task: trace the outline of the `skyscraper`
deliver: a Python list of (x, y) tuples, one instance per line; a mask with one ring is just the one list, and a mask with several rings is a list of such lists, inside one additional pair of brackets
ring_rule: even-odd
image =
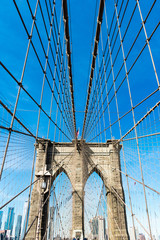
[(90, 225), (92, 236), (92, 238), (97, 238), (98, 236), (98, 219), (99, 218), (95, 217), (94, 218), (90, 220)]
[(22, 223), (21, 226), (21, 239), (23, 239), (25, 230), (26, 219), (27, 217), (27, 213), (28, 201), (25, 201), (23, 209)]
[(2, 226), (2, 223), (3, 211), (0, 211), (0, 230)]
[(12, 207), (8, 208), (8, 212), (7, 221), (5, 223), (5, 230), (10, 230), (11, 236), (12, 234), (13, 227), (14, 221), (14, 214), (15, 216), (14, 212), (14, 208), (10, 208)]
[[(135, 236), (136, 234), (136, 239), (138, 239), (139, 233), (138, 229), (136, 227), (134, 230), (134, 228), (130, 226), (128, 230), (129, 231), (130, 239), (131, 240), (135, 240)], [(135, 232), (135, 233), (134, 234), (134, 232)]]
[(106, 236), (105, 229), (105, 219), (103, 217), (99, 217), (98, 220), (98, 239), (101, 240), (105, 240), (105, 234)]
[(90, 220), (90, 224), (92, 233), (92, 237), (97, 239), (100, 240), (105, 240), (106, 233), (105, 232), (105, 219), (101, 216), (97, 216)]
[(53, 229), (54, 223), (54, 207), (52, 207), (54, 206), (50, 207), (50, 212), (49, 221), (48, 236), (49, 239), (53, 239), (54, 231), (54, 227)]
[(22, 217), (21, 215), (18, 215), (17, 220), (17, 222), (15, 230), (15, 240), (19, 240), (20, 238), (21, 229)]
[(98, 218), (93, 218), (92, 221), (92, 225), (93, 233), (94, 237), (96, 235), (98, 235)]

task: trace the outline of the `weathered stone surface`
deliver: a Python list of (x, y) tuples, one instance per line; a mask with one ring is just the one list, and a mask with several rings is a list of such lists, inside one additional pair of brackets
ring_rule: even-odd
[[(81, 235), (81, 239), (85, 235), (84, 230), (84, 190), (85, 184), (88, 178), (94, 171), (97, 172), (104, 182), (107, 192), (108, 226), (109, 236), (109, 240), (118, 240), (123, 239), (127, 240), (129, 239), (128, 235), (125, 209), (124, 204), (120, 201), (119, 196), (124, 202), (124, 196), (120, 171), (120, 159), (119, 155), (120, 149), (120, 145), (116, 144), (116, 140), (110, 140), (103, 144), (95, 143), (85, 143), (85, 141), (78, 141), (77, 147), (74, 140), (72, 143), (56, 143), (43, 140), (37, 143), (37, 154), (35, 174), (35, 179), (40, 176), (41, 176), (48, 170), (47, 176), (43, 177), (34, 185), (32, 193), (29, 222), (29, 227), (37, 215), (41, 221), (35, 221), (30, 230), (26, 238), (28, 240), (36, 239), (36, 232), (39, 233), (39, 240), (43, 238), (47, 227), (48, 213), (48, 207), (49, 201), (46, 201), (42, 213), (39, 213), (39, 209), (42, 203), (48, 196), (50, 187), (55, 178), (63, 171), (67, 174), (71, 182), (73, 190), (72, 209), (72, 236)], [(42, 190), (41, 186), (43, 181), (47, 182), (47, 190)]]

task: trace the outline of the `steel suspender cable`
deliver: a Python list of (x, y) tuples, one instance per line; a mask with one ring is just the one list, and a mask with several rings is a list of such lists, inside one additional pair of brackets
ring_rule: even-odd
[(102, 19), (104, 7), (104, 4), (105, 0), (101, 0), (100, 2), (99, 11), (97, 22), (96, 34), (94, 42), (94, 47), (92, 60), (90, 76), (88, 91), (87, 101), (86, 104), (84, 120), (83, 125), (82, 135), (81, 139), (83, 139), (84, 135), (85, 128), (87, 115), (88, 113), (88, 109), (90, 97), (92, 85), (93, 75), (94, 77), (94, 71), (96, 59), (97, 51), (98, 47), (99, 37), (101, 29)]
[(74, 93), (73, 87), (72, 72), (72, 65), (71, 58), (70, 41), (69, 28), (68, 13), (67, 4), (67, 0), (62, 0), (63, 9), (64, 19), (65, 32), (67, 48), (67, 53), (66, 53), (68, 57), (68, 69), (69, 73), (70, 87), (71, 96), (72, 104), (72, 110), (74, 125), (74, 129), (75, 139), (77, 139), (76, 132), (76, 125), (75, 112), (74, 97), (73, 93)]

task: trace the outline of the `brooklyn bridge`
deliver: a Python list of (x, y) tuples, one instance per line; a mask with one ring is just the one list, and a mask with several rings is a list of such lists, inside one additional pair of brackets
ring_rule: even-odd
[(160, 240), (160, 139), (160, 77), (160, 2), (155, 0), (151, 1), (137, 0), (31, 0), (1, 0), (0, 11), (0, 140), (0, 239), (21, 240), (77, 240)]

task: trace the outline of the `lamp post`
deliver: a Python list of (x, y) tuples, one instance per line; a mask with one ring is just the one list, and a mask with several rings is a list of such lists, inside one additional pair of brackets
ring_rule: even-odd
[(44, 194), (45, 191), (47, 187), (47, 184), (44, 179), (42, 179), (41, 188), (41, 193), (40, 202), (40, 206), (39, 210), (40, 209), (38, 213), (37, 227), (36, 236), (36, 240), (39, 240), (40, 229), (41, 225), (41, 219), (43, 206)]

